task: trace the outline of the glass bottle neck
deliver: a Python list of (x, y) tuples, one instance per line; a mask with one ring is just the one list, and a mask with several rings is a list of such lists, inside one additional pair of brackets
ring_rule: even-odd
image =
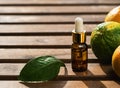
[(74, 32), (72, 32), (72, 38), (73, 36), (72, 40), (73, 38), (73, 43), (85, 43), (86, 41), (86, 36), (85, 32), (78, 33)]

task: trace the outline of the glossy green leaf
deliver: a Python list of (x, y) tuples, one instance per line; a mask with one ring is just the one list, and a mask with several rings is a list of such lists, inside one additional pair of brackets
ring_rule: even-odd
[(52, 79), (56, 77), (58, 74), (61, 66), (65, 66), (63, 62), (58, 59), (54, 58), (56, 57), (50, 56), (42, 56), (31, 60), (25, 65), (21, 71), (19, 76), (19, 80), (25, 81), (25, 82), (40, 81), (47, 81)]

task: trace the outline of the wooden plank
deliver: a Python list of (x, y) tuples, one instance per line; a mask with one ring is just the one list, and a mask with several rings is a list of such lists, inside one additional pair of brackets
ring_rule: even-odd
[(43, 83), (38, 83), (34, 84), (34, 83), (31, 84), (27, 83), (23, 83), (19, 81), (0, 81), (0, 86), (3, 88), (9, 88), (7, 87), (12, 88), (41, 88), (39, 87), (46, 88), (89, 88), (87, 87), (92, 88), (98, 88), (96, 87), (107, 88), (105, 87), (110, 88), (119, 88), (120, 86), (120, 84), (117, 83), (113, 81), (51, 81)]
[(62, 87), (67, 88), (75, 88), (73, 87), (77, 88), (82, 87), (83, 88), (87, 88), (87, 86), (83, 83), (85, 82), (79, 81), (51, 81), (42, 83), (38, 83), (34, 84), (35, 83), (31, 84), (27, 83), (22, 83), (19, 81), (0, 81), (0, 86), (3, 88), (9, 88), (7, 87), (12, 88), (42, 88), (40, 87), (45, 88), (64, 88)]
[[(67, 68), (67, 74), (65, 71), (64, 67), (61, 67), (59, 74), (59, 76), (66, 76), (70, 77), (68, 76), (73, 77), (71, 76), (75, 77), (78, 76), (76, 77), (80, 76), (84, 76), (82, 77), (89, 76), (102, 76), (103, 75), (104, 76), (109, 75), (113, 76), (112, 75), (114, 76), (114, 73), (110, 73), (112, 72), (112, 68), (109, 64), (108, 66), (106, 65), (101, 67), (99, 63), (89, 63), (88, 66), (88, 71), (84, 72), (79, 73), (81, 72), (73, 72), (71, 68), (71, 63), (65, 63), (65, 64)], [(19, 75), (20, 72), (23, 67), (24, 67), (25, 63), (24, 64), (22, 63), (17, 64), (7, 63), (1, 63), (0, 66), (0, 71), (1, 69), (0, 73), (1, 77), (2, 75), (5, 76), (14, 76)], [(107, 72), (103, 72), (106, 70), (107, 68)]]
[(34, 83), (32, 84), (26, 83), (22, 83), (19, 81), (0, 81), (0, 86), (2, 86), (2, 88), (9, 88), (7, 87), (12, 88), (41, 88), (39, 87), (46, 88), (64, 88), (62, 87), (66, 88), (70, 87), (68, 88), (75, 88), (73, 87), (78, 88), (89, 88), (87, 87), (97, 88), (98, 86), (102, 88), (106, 88), (104, 87), (111, 88), (119, 88), (120, 86), (120, 85), (113, 81), (51, 81), (43, 83), (39, 83), (35, 84)]
[[(0, 25), (0, 33), (65, 33), (63, 32), (68, 33), (68, 32), (71, 33), (74, 28), (74, 24), (40, 24), (38, 25)], [(94, 31), (92, 30), (98, 25), (94, 24), (85, 24), (84, 27), (85, 25), (84, 29), (88, 32)]]
[[(111, 66), (109, 64), (109, 69), (107, 68), (106, 70), (106, 64), (103, 69), (103, 65), (101, 69), (101, 66), (99, 64), (95, 64), (94, 62), (94, 64), (90, 64), (89, 62), (88, 66), (88, 70), (84, 72), (73, 72), (71, 68), (71, 64), (70, 63), (66, 64), (65, 64), (67, 68), (67, 69), (66, 71), (64, 67), (61, 67), (58, 77), (55, 79), (53, 80), (61, 80), (61, 81), (65, 80), (63, 81), (67, 80), (65, 81), (70, 80), (85, 80), (83, 81), (88, 80), (116, 80), (116, 81), (120, 79), (115, 75), (115, 73), (113, 71)], [(2, 71), (0, 73), (0, 80), (17, 80), (17, 76), (18, 76), (21, 70), (25, 64), (13, 64), (9, 63), (11, 64), (2, 63), (4, 64), (0, 64), (0, 68)], [(96, 67), (96, 69), (93, 68)], [(107, 72), (104, 71), (107, 70)]]
[[(68, 80), (85, 80), (83, 81), (88, 80), (116, 80), (116, 81), (120, 79), (115, 75), (115, 73), (113, 71), (111, 66), (109, 65), (103, 65), (97, 64), (93, 63), (95, 64), (90, 64), (89, 62), (88, 66), (88, 70), (85, 72), (73, 72), (71, 68), (71, 64), (70, 63), (66, 63), (67, 71), (63, 68), (65, 67), (61, 67), (59, 74), (59, 76), (54, 80), (61, 80), (61, 81), (65, 80), (63, 81)], [(17, 80), (17, 76), (19, 75), (20, 71), (23, 67), (25, 64), (15, 64), (7, 63), (9, 64), (5, 63), (1, 63), (3, 64), (0, 64), (0, 68), (2, 71), (0, 73), (0, 80)], [(96, 68), (96, 69), (94, 68), (95, 66)]]
[[(24, 46), (31, 45), (57, 45), (55, 46), (60, 45), (71, 45), (72, 43), (72, 36), (1, 36), (0, 39), (0, 45), (26, 45)], [(88, 45), (90, 45), (90, 36), (87, 36), (86, 40)]]
[(99, 88), (97, 87), (102, 88), (115, 88), (113, 87), (117, 88), (120, 88), (120, 83), (118, 83), (114, 81), (82, 81), (88, 86), (86, 87), (93, 88)]
[(14, 14), (15, 15), (36, 15), (45, 14), (43, 15), (48, 14), (104, 14), (108, 13), (111, 9), (115, 8), (117, 6), (96, 6), (92, 5), (94, 6), (33, 6), (35, 7), (31, 6), (26, 6), (28, 7), (24, 6), (16, 6), (18, 7), (14, 6), (6, 6), (4, 7), (0, 6), (0, 15), (8, 15), (6, 14), (10, 15)]
[[(69, 49), (28, 49), (30, 48), (26, 49), (6, 49), (2, 48), (4, 49), (0, 49), (0, 56), (1, 62), (5, 60), (6, 59), (8, 59), (8, 61), (11, 59), (15, 60), (20, 59), (29, 59), (40, 56), (47, 55), (51, 55), (57, 57), (59, 59), (67, 59), (67, 60), (71, 58), (71, 50)], [(96, 59), (96, 58), (91, 49), (88, 49), (88, 53), (90, 53), (88, 55), (89, 59)]]
[(114, 88), (120, 88), (120, 82), (108, 81), (101, 81), (107, 88), (111, 88), (109, 87)]
[(87, 4), (85, 3), (90, 4), (116, 4), (120, 3), (120, 1), (118, 0), (113, 0), (115, 1), (111, 0), (107, 1), (109, 0), (98, 0), (100, 1), (92, 0), (83, 0), (85, 1), (81, 0), (73, 0), (75, 1), (71, 0), (66, 0), (68, 1), (64, 0), (28, 0), (30, 1), (21, 0), (17, 1), (19, 0), (10, 0), (8, 1), (4, 0), (0, 0), (0, 3), (3, 4)]
[(103, 22), (105, 17), (105, 15), (63, 15), (65, 16), (61, 15), (52, 15), (46, 16), (48, 15), (44, 16), (46, 15), (36, 16), (15, 16), (17, 15), (13, 16), (15, 15), (11, 16), (5, 16), (1, 15), (0, 17), (1, 21), (0, 19), (0, 24), (9, 23), (17, 23), (15, 24), (20, 23), (39, 23), (37, 24), (44, 23), (42, 24), (51, 23), (55, 23), (53, 24), (60, 23), (74, 23), (74, 19), (77, 17), (82, 17), (83, 18), (85, 23), (96, 23), (94, 24), (98, 23)]
[(17, 36), (19, 37), (13, 36), (15, 37), (11, 36), (6, 36), (2, 37), (1, 35), (0, 40), (0, 45), (71, 45), (72, 43), (72, 37), (70, 36), (25, 36), (27, 37), (21, 36)]

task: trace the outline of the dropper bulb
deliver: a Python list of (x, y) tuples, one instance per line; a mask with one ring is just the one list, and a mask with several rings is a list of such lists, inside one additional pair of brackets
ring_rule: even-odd
[(83, 19), (79, 17), (78, 16), (75, 20), (75, 32), (77, 33), (84, 32), (83, 25)]

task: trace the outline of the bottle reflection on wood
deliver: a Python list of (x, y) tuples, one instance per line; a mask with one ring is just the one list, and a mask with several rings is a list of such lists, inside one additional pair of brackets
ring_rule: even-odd
[(88, 48), (86, 42), (86, 36), (85, 32), (87, 31), (83, 30), (83, 22), (81, 18), (76, 18), (75, 23), (75, 31), (74, 29), (72, 33), (73, 41), (72, 48), (71, 49), (71, 53), (72, 65), (72, 69), (73, 71), (78, 72), (86, 71), (88, 66), (87, 67), (88, 63)]

